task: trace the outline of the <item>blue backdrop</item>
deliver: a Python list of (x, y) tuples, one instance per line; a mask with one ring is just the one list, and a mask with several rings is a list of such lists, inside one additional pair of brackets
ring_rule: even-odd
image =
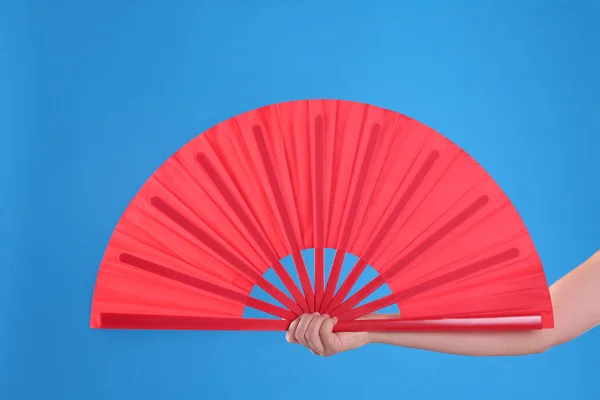
[(161, 163), (196, 134), (236, 114), (273, 102), (320, 97), (355, 100), (393, 109), (429, 125), (459, 144), (487, 169), (514, 202), (530, 230), (544, 262), (549, 281), (553, 282), (600, 248), (599, 132), (600, 2), (594, 1), (507, 0), (503, 1), (249, 1), (109, 1), (101, 2), (0, 0), (0, 219), (0, 399), (336, 399), (444, 398), (465, 399), (600, 399), (600, 328), (542, 355), (511, 358), (470, 358), (376, 345), (330, 358), (320, 358), (297, 346), (288, 345), (281, 333), (113, 332), (89, 330), (89, 307), (98, 264), (118, 218), (136, 191)]

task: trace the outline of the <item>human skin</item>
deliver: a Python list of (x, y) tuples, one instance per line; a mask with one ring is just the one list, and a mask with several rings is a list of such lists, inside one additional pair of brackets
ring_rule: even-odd
[[(301, 315), (291, 324), (286, 335), (286, 340), (291, 343), (304, 345), (316, 355), (330, 356), (374, 343), (392, 345), (444, 353), (473, 356), (504, 356), (534, 354), (540, 353), (571, 340), (600, 324), (600, 250), (549, 287), (554, 311), (555, 328), (551, 329), (531, 331), (516, 331), (487, 333), (471, 332), (336, 332), (331, 332), (338, 319), (316, 313)], [(371, 315), (364, 318), (397, 318), (397, 315)]]

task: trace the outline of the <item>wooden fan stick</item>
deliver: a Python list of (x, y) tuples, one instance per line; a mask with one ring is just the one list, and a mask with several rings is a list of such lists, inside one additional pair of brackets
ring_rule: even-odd
[(135, 256), (127, 253), (122, 253), (119, 258), (121, 262), (125, 263), (131, 266), (163, 277), (207, 292), (233, 301), (281, 318), (291, 321), (298, 316), (289, 310), (268, 303), (226, 288), (219, 286), (207, 281), (179, 272), (169, 268)]
[(385, 284), (385, 282), (391, 278), (421, 255), (436, 243), (442, 239), (466, 221), (489, 202), (489, 197), (485, 195), (480, 197), (460, 213), (453, 218), (418, 245), (396, 263), (366, 285), (345, 301), (337, 308), (331, 311), (331, 315), (337, 315), (348, 311), (354, 307), (376, 290)]
[[(360, 204), (361, 196), (374, 155), (381, 128), (380, 124), (377, 123), (373, 125), (365, 153), (363, 162), (360, 169), (355, 188), (347, 215), (352, 216), (356, 215)], [(327, 284), (324, 294), (323, 303), (328, 304), (334, 296), (335, 290), (339, 280), (341, 269), (352, 230), (352, 218), (346, 218), (345, 225), (342, 231), (342, 235), (339, 241)]]
[(396, 304), (402, 309), (401, 302), (405, 301), (415, 296), (449, 283), (459, 280), (468, 276), (496, 266), (502, 263), (518, 257), (520, 253), (518, 248), (511, 248), (511, 249), (498, 253), (482, 260), (477, 261), (461, 268), (421, 283), (407, 289), (392, 294), (371, 302), (364, 305), (336, 315), (341, 320), (354, 320), (370, 314), (389, 306)]
[(274, 167), (269, 155), (262, 129), (259, 125), (254, 125), (253, 131), (256, 141), (272, 190), (277, 207), (282, 220), (285, 232), (292, 249), (292, 255), (294, 262), (308, 305), (309, 311), (314, 313), (314, 294), (309, 275), (300, 251), (300, 246), (293, 231), (291, 220), (276, 176)]
[(241, 206), (229, 190), (221, 177), (217, 172), (206, 155), (200, 152), (196, 157), (197, 161), (205, 171), (232, 209), (266, 257), (272, 262), (271, 266), (290, 293), (303, 312), (308, 312), (309, 308), (306, 299), (282, 264), (277, 256), (271, 247), (252, 222)]
[(390, 231), (393, 225), (398, 219), (406, 206), (431, 169), (439, 156), (439, 152), (435, 150), (430, 153), (428, 157), (386, 220), (374, 237), (364, 254), (354, 266), (336, 294), (325, 308), (323, 313), (329, 313), (340, 305), (354, 286), (368, 264), (367, 260), (373, 255)]
[(248, 277), (267, 293), (298, 315), (303, 312), (296, 303), (271, 283), (264, 279), (265, 278), (253, 268), (231, 252), (215, 239), (194, 224), (159, 197), (152, 197), (150, 201), (154, 207), (210, 248), (221, 257)]
[[(339, 321), (333, 328), (333, 332), (363, 332), (404, 331), (408, 332), (449, 331), (461, 332), (492, 330), (538, 330), (542, 328), (542, 317), (538, 315), (524, 315), (522, 316), (483, 318), (455, 318), (418, 320), (402, 319), (390, 319)], [(288, 331), (291, 321), (268, 319), (202, 317), (107, 313), (101, 313), (100, 327), (104, 329), (150, 329), (236, 331), (242, 330), (249, 331)]]

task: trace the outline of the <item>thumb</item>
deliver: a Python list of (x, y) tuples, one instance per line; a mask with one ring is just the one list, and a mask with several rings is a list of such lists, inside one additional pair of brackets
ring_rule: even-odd
[(325, 320), (322, 325), (320, 331), (320, 335), (324, 346), (326, 350), (333, 350), (336, 346), (336, 338), (337, 340), (336, 334), (332, 332), (334, 326), (337, 322), (337, 318), (333, 317)]

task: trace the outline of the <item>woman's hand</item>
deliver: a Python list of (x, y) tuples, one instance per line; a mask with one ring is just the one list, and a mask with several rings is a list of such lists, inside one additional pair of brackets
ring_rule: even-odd
[(332, 332), (333, 328), (337, 322), (337, 318), (331, 318), (327, 315), (321, 315), (317, 313), (311, 314), (304, 314), (295, 319), (291, 324), (286, 335), (286, 340), (291, 343), (304, 345), (316, 355), (325, 356), (331, 356), (338, 353), (358, 348), (369, 343), (369, 334), (365, 332), (342, 332), (336, 333)]

